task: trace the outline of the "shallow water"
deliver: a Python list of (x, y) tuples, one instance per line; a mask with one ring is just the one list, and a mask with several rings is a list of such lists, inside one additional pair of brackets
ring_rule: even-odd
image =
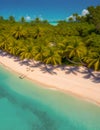
[(20, 79), (18, 75), (12, 73), (0, 66), (0, 130), (100, 130), (100, 107), (97, 106), (91, 103), (84, 101), (80, 99), (58, 91), (54, 91), (38, 86), (30, 81), (25, 79)]

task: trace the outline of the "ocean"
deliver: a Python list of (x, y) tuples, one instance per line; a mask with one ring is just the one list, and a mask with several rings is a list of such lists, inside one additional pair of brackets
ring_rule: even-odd
[(100, 107), (96, 105), (73, 96), (69, 94), (66, 94), (57, 90), (52, 90), (42, 86), (40, 86), (27, 79), (20, 79), (18, 74), (16, 74), (12, 72), (0, 65), (0, 130), (100, 130)]

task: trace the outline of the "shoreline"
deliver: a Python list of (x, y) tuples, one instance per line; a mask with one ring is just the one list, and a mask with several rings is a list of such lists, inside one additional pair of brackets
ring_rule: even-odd
[[(100, 83), (97, 83), (93, 82), (93, 77), (91, 78), (85, 79), (84, 75), (85, 76), (89, 75), (88, 74), (86, 71), (86, 69), (82, 67), (73, 67), (69, 66), (64, 68), (64, 70), (60, 67), (55, 69), (51, 71), (53, 73), (49, 73), (41, 63), (40, 66), (32, 67), (27, 66), (29, 65), (21, 64), (22, 63), (18, 59), (12, 56), (6, 55), (0, 55), (0, 64), (2, 64), (5, 68), (18, 74), (20, 79), (20, 76), (26, 76), (21, 79), (26, 78), (32, 81), (36, 84), (40, 86), (54, 91), (55, 90), (62, 91), (60, 92), (66, 93), (70, 95), (75, 96), (83, 100), (88, 101), (97, 105), (100, 106)], [(69, 71), (70, 69), (70, 73)]]

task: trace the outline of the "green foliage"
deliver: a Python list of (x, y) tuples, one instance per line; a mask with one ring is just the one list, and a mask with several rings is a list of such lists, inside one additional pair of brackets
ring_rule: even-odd
[(21, 23), (25, 23), (26, 21), (24, 17), (21, 17), (20, 21)]
[(100, 48), (100, 35), (93, 33), (91, 35), (87, 35), (84, 39), (84, 42), (86, 46), (88, 49), (92, 48), (96, 49), (94, 48)]
[(0, 21), (3, 21), (4, 20), (3, 16), (0, 16)]
[(89, 7), (88, 8), (89, 14), (87, 16), (87, 20), (89, 23), (93, 23), (96, 27), (97, 32), (100, 33), (100, 6), (95, 6), (97, 7), (91, 6)]
[(14, 16), (9, 16), (9, 19), (8, 17), (9, 22), (14, 23), (15, 21), (15, 20)]
[(100, 48), (97, 49), (96, 47), (95, 49), (91, 48), (88, 52), (88, 54), (84, 59), (84, 60), (88, 65), (89, 69), (91, 67), (95, 69), (93, 70), (97, 70), (95, 71), (100, 70)]
[(22, 26), (18, 26), (12, 29), (12, 35), (15, 39), (26, 38), (26, 35), (27, 33), (25, 29), (24, 30)]
[(46, 55), (45, 53), (45, 57), (43, 62), (47, 64), (49, 64), (56, 65), (61, 64), (61, 57), (58, 50), (56, 49), (58, 48), (52, 47), (54, 48), (50, 47), (52, 48), (48, 48), (48, 51)]
[(38, 17), (34, 20), (26, 23), (24, 17), (21, 18), (21, 21), (17, 22), (14, 18), (13, 16), (10, 16), (8, 20), (5, 20), (1, 15), (0, 18), (0, 49), (9, 53), (16, 56), (20, 57), (21, 60), (28, 59), (34, 61), (34, 60), (39, 61), (45, 64), (59, 65), (63, 64), (67, 64), (72, 65), (72, 64), (79, 65), (85, 65), (96, 70), (100, 70), (100, 39), (99, 28), (97, 31), (97, 26), (99, 27), (99, 23), (100, 16), (98, 16), (98, 12), (100, 7), (89, 7), (88, 10), (89, 10), (89, 14), (87, 16), (83, 17), (79, 17), (78, 14), (73, 14), (75, 18), (75, 21), (71, 21), (72, 19), (68, 22), (64, 21), (59, 21), (57, 26), (53, 26), (48, 23), (48, 21), (41, 21)]

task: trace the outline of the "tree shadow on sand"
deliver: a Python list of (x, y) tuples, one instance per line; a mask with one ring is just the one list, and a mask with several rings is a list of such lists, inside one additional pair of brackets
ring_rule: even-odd
[(8, 53), (6, 52), (4, 52), (0, 50), (0, 55), (3, 56), (3, 57), (8, 55)]
[(54, 74), (57, 75), (57, 72), (53, 71), (57, 68), (53, 66), (47, 66), (43, 64), (40, 68), (40, 70), (44, 73), (48, 73), (54, 75)]
[(30, 64), (30, 67), (35, 68), (41, 67), (43, 65), (39, 62), (34, 63)]
[(85, 67), (82, 71), (80, 68), (81, 67), (75, 66), (71, 66), (67, 67), (65, 66), (61, 66), (60, 68), (63, 72), (64, 70), (66, 74), (72, 74), (77, 75), (77, 72), (83, 74), (83, 78), (88, 79), (89, 79), (93, 82), (96, 83), (100, 83), (100, 73), (94, 73), (94, 71), (92, 69), (88, 68)]
[(100, 83), (100, 73), (93, 73), (95, 72), (91, 69), (88, 68), (84, 69), (81, 73), (83, 74), (83, 78), (88, 79), (89, 79), (93, 82), (98, 83)]
[(68, 66), (70, 67), (65, 67), (64, 69), (66, 74), (71, 74), (71, 73), (75, 75), (77, 75), (77, 72), (81, 72), (79, 71), (79, 67), (75, 66)]
[[(34, 68), (39, 68), (41, 72), (42, 71), (44, 73), (54, 74), (58, 74), (54, 71), (58, 66), (46, 65), (40, 62), (34, 62), (36, 63), (29, 62), (28, 65), (29, 67)], [(23, 64), (25, 64), (24, 62)], [(26, 65), (27, 65), (27, 64), (26, 63)]]
[(99, 83), (100, 83), (100, 73), (98, 73), (94, 74), (96, 75), (93, 79), (92, 77), (92, 82)]
[(54, 70), (60, 69), (60, 70), (65, 72), (65, 74), (72, 74), (77, 75), (77, 73), (79, 73), (83, 74), (83, 78), (87, 79), (91, 79), (90, 80), (95, 83), (100, 83), (100, 73), (98, 72), (94, 72), (93, 70), (86, 67), (83, 67), (85, 68), (81, 70), (80, 67), (76, 66), (71, 66), (61, 65), (63, 66), (57, 65), (59, 66), (46, 65), (40, 62), (35, 62), (35, 63), (30, 60), (24, 59), (25, 60), (20, 60), (20, 59), (19, 57), (15, 57), (5, 52), (0, 51), (0, 55), (3, 56), (8, 56), (9, 58), (13, 58), (15, 62), (18, 62), (21, 66), (26, 65), (27, 67), (28, 68), (29, 66), (29, 69), (26, 70), (29, 70), (30, 68), (31, 67), (32, 72), (34, 68), (39, 68), (41, 72), (42, 71), (44, 73), (48, 73), (52, 75), (57, 75), (57, 71)]
[(93, 72), (94, 71), (90, 69), (88, 70), (89, 69), (84, 69), (84, 70), (80, 72), (83, 74), (83, 78), (88, 79), (93, 78), (91, 77), (96, 77), (92, 74)]
[(24, 65), (29, 66), (30, 65), (29, 60), (20, 60), (19, 58), (14, 60), (15, 62), (19, 62), (19, 63), (22, 67)]

